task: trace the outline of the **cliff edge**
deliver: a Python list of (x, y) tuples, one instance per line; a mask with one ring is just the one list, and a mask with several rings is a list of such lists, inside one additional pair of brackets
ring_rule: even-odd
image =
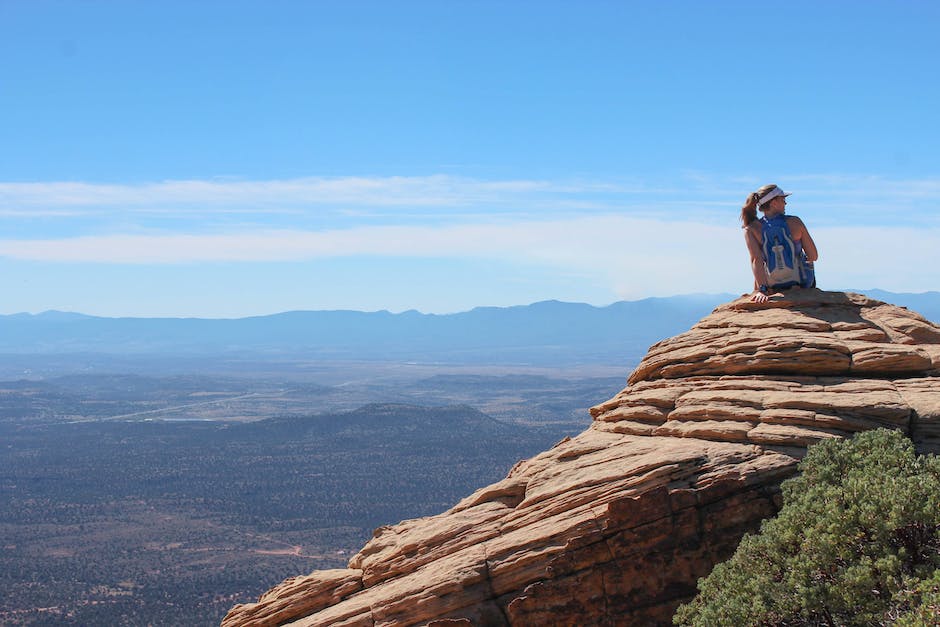
[(677, 605), (694, 595), (696, 580), (732, 554), (741, 536), (779, 509), (779, 486), (812, 443), (881, 426), (906, 431), (921, 452), (940, 452), (940, 327), (907, 310), (857, 294), (798, 289), (760, 306), (743, 297), (719, 307), (687, 332), (655, 344), (629, 378), (626, 389), (591, 410), (594, 421), (589, 429), (514, 467), (504, 480), (480, 489), (444, 513), (379, 529), (345, 569), (320, 571), (287, 580), (264, 594), (257, 603), (235, 606), (221, 623), (224, 627), (275, 625), (318, 626), (451, 625), (668, 625)]

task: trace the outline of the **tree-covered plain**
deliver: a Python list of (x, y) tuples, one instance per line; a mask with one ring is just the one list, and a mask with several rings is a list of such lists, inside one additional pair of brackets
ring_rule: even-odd
[(252, 422), (184, 421), (87, 421), (68, 423), (0, 423), (0, 623), (7, 625), (215, 625), (234, 603), (251, 601), (281, 580), (319, 568), (342, 567), (376, 527), (414, 517), (438, 513), (481, 486), (502, 478), (515, 462), (544, 450), (564, 435), (564, 429), (505, 424), (466, 406), (436, 407), (376, 403), (351, 412), (308, 416), (297, 415)]

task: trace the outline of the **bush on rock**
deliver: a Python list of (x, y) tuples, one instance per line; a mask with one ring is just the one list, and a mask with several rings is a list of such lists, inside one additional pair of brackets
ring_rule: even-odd
[(678, 625), (934, 625), (940, 617), (940, 457), (916, 455), (911, 442), (900, 432), (881, 429), (860, 434), (849, 440), (827, 440), (811, 448), (800, 466), (801, 474), (783, 484), (784, 505), (776, 518), (763, 522), (759, 534), (746, 536), (731, 559), (717, 566), (709, 576), (700, 580), (698, 597), (678, 609), (673, 621)]

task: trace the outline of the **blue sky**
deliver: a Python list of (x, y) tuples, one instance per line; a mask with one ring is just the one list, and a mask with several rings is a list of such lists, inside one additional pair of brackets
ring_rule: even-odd
[(737, 214), (747, 193), (770, 181), (793, 192), (788, 211), (805, 219), (821, 251), (817, 271), (822, 288), (877, 288), (913, 292), (940, 289), (936, 249), (940, 243), (939, 4), (934, 2), (717, 2), (263, 1), (189, 2), (0, 0), (0, 271), (5, 286), (0, 313), (60, 309), (103, 315), (235, 317), (298, 309), (461, 311), (479, 305), (511, 305), (551, 299), (594, 303), (694, 292), (745, 292), (751, 282)]

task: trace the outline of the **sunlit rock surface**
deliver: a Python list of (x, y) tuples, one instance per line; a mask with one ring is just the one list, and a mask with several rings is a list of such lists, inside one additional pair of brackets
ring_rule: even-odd
[(504, 480), (481, 489), (442, 514), (380, 528), (345, 569), (321, 571), (288, 580), (263, 595), (258, 603), (235, 606), (222, 625), (372, 626), (391, 625), (668, 625), (676, 606), (694, 594), (696, 580), (732, 553), (741, 536), (779, 508), (779, 483), (793, 473), (806, 447), (822, 439), (850, 437), (855, 432), (882, 426), (908, 432), (921, 451), (940, 452), (940, 328), (913, 312), (856, 294), (797, 289), (762, 306), (743, 298), (721, 306), (685, 333), (655, 344), (630, 377), (627, 388), (591, 410), (594, 421), (588, 430), (515, 467)]

